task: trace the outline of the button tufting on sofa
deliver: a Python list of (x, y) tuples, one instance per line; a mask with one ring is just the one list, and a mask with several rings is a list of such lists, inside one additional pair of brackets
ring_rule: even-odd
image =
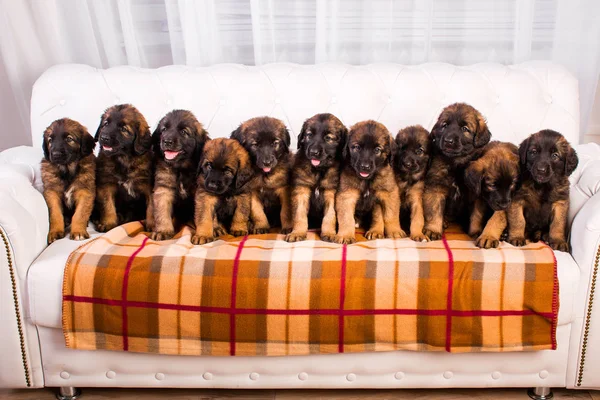
[(539, 376), (541, 379), (545, 379), (548, 378), (549, 374), (550, 373), (546, 370), (542, 370), (539, 374)]
[(60, 373), (60, 377), (63, 379), (69, 379), (70, 377), (70, 373), (67, 372), (67, 371), (63, 371)]
[(110, 370), (106, 372), (106, 377), (109, 379), (114, 379), (116, 377), (116, 373), (113, 371)]
[(397, 372), (394, 375), (394, 377), (396, 380), (400, 380), (404, 378), (404, 373), (402, 372)]
[(450, 371), (446, 371), (443, 373), (443, 377), (446, 379), (451, 379), (453, 377), (453, 373)]
[(163, 373), (156, 373), (155, 375), (155, 379), (161, 381), (159, 380), (164, 380), (165, 376)]
[(349, 373), (348, 375), (347, 373), (346, 379), (347, 381), (352, 382), (356, 380), (356, 375), (353, 373)]
[(205, 372), (202, 376), (204, 380), (212, 380), (213, 378), (213, 374), (209, 372)]
[(66, 101), (65, 99), (61, 99), (59, 102), (60, 105), (62, 106), (66, 105)]
[(494, 371), (491, 376), (492, 376), (492, 379), (497, 380), (501, 378), (501, 373), (498, 371)]
[(256, 381), (259, 379), (259, 374), (255, 372), (254, 372), (250, 374), (249, 377), (251, 380)]
[(298, 379), (302, 381), (304, 381), (308, 379), (308, 374), (305, 372), (301, 372), (303, 373), (298, 374)]

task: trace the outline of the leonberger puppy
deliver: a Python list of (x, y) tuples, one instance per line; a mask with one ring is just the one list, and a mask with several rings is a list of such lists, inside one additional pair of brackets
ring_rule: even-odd
[(252, 195), (251, 206), (252, 233), (259, 234), (268, 232), (272, 225), (280, 225), (284, 234), (290, 233), (292, 226), (290, 204), (291, 189), (289, 185), (292, 160), (292, 156), (289, 149), (290, 143), (290, 135), (284, 123), (280, 120), (266, 116), (253, 118), (244, 122), (231, 134), (231, 138), (240, 142), (250, 155), (256, 181), (253, 186), (256, 188)]
[(518, 185), (520, 171), (518, 150), (517, 146), (511, 143), (493, 141), (484, 147), (483, 155), (475, 161), (471, 162), (465, 171), (465, 183), (469, 191), (469, 203), (471, 212), (468, 232), (476, 241), (476, 245), (481, 248), (497, 248), (502, 235), (507, 225), (506, 211), (511, 203), (513, 195)]
[(156, 168), (154, 180), (153, 202), (155, 225), (151, 236), (153, 240), (164, 240), (173, 237), (175, 230), (174, 218), (177, 225), (193, 221), (194, 209), (194, 200), (196, 189), (196, 174), (203, 148), (208, 138), (208, 134), (192, 112), (185, 110), (173, 110), (164, 116), (159, 122), (152, 136)]
[(343, 151), (343, 163), (338, 191), (336, 195), (335, 204), (339, 227), (335, 242), (342, 244), (355, 243), (355, 219), (361, 222), (363, 226), (370, 226), (369, 230), (365, 233), (365, 237), (370, 240), (386, 237), (391, 238), (402, 238), (407, 236), (401, 228), (399, 219), (400, 207), (400, 197), (392, 166), (392, 160), (396, 150), (396, 143), (386, 127), (382, 123), (371, 120), (356, 123), (351, 127)]
[(425, 214), (425, 226), (423, 232), (431, 240), (441, 240), (445, 223), (449, 221), (468, 219), (468, 215), (464, 215), (467, 210), (466, 188), (464, 184), (464, 170), (468, 163), (480, 157), (484, 146), (491, 140), (491, 134), (481, 113), (470, 105), (463, 103), (455, 103), (445, 108), (441, 113), (431, 132), (433, 151), (432, 161), (425, 178), (425, 188), (423, 198), (423, 202)]
[(567, 240), (567, 224), (569, 204), (569, 190), (570, 186), (568, 178), (578, 166), (578, 157), (575, 151), (564, 137), (558, 132), (551, 130), (541, 130), (523, 141), (519, 147), (519, 154), (521, 165), (521, 185), (508, 209), (508, 242), (515, 246), (523, 246), (528, 238), (533, 241), (544, 240), (552, 249), (562, 251), (569, 251), (569, 246)]
[(100, 232), (105, 232), (120, 224), (132, 221), (145, 219), (146, 229), (151, 232), (153, 225), (153, 211), (151, 194), (153, 185), (153, 157), (151, 149), (152, 140), (150, 130), (145, 118), (135, 107), (129, 104), (110, 106), (102, 115), (100, 124), (95, 135), (95, 141), (100, 144), (100, 151), (97, 160), (97, 193), (96, 198), (97, 216), (96, 229)]
[(315, 115), (304, 122), (298, 137), (298, 151), (295, 155), (292, 170), (292, 190), (291, 203), (293, 223), (293, 231), (284, 239), (289, 242), (301, 241), (306, 239), (309, 220), (315, 225), (320, 225), (321, 229), (320, 238), (325, 241), (333, 241), (336, 231), (335, 194), (339, 184), (340, 164), (348, 130), (341, 121), (333, 115), (328, 113)]
[(227, 233), (225, 227), (229, 227), (229, 232), (234, 236), (244, 236), (248, 234), (251, 204), (253, 169), (249, 154), (236, 140), (221, 138), (206, 141), (198, 170), (197, 187), (195, 197), (195, 233), (190, 240), (195, 245), (212, 242), (217, 237)]
[(401, 225), (408, 225), (411, 239), (415, 241), (428, 241), (428, 237), (423, 234), (424, 220), (423, 202), (424, 180), (429, 164), (431, 148), (430, 133), (420, 125), (406, 127), (399, 131), (395, 139), (397, 150), (393, 164), (400, 195), (400, 215)]
[(43, 146), (44, 157), (41, 162), (41, 170), (43, 186), (43, 194), (49, 209), (49, 219), (50, 224), (47, 239), (48, 244), (65, 237), (65, 227), (70, 226), (70, 239), (75, 240), (81, 240), (89, 238), (87, 227), (94, 205), (95, 191), (95, 175), (96, 159), (93, 153), (95, 143), (93, 138), (84, 126), (73, 120), (64, 118), (55, 121), (46, 128), (43, 137)]

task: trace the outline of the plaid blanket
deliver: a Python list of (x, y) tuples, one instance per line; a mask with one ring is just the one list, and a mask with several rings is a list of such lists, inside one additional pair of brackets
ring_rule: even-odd
[(201, 247), (190, 244), (191, 229), (187, 226), (171, 240), (156, 243), (145, 235), (141, 223), (133, 222), (119, 227), (83, 245), (70, 255), (65, 270), (63, 300), (63, 328), (67, 347), (87, 350), (102, 349), (165, 354), (271, 356), (353, 352), (406, 350), (464, 352), (491, 352), (554, 349), (558, 307), (558, 284), (554, 253), (541, 241), (518, 249), (504, 243), (496, 250), (481, 250), (475, 247), (471, 239), (452, 225), (441, 242), (417, 243), (408, 239), (367, 241), (358, 233), (356, 245), (340, 245), (319, 241), (316, 232), (309, 232), (308, 241), (291, 244), (275, 233), (238, 238), (229, 236)]

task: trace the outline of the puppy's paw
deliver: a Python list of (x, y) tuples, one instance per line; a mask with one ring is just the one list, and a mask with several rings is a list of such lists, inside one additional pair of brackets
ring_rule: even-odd
[(399, 231), (394, 231), (390, 232), (387, 234), (387, 238), (399, 239), (406, 238), (407, 236), (406, 232), (404, 230), (400, 229)]
[(154, 222), (152, 221), (145, 220), (144, 223), (145, 231), (149, 232), (153, 232), (154, 230)]
[(477, 247), (487, 249), (493, 248), (497, 248), (499, 245), (499, 239), (491, 236), (485, 235), (481, 235), (477, 238), (475, 243)]
[(482, 232), (481, 230), (471, 230), (473, 231), (469, 231), (469, 236), (474, 239), (479, 238), (481, 236)]
[(442, 236), (442, 233), (440, 232), (435, 232), (431, 230), (427, 229), (424, 229), (423, 232), (424, 235), (428, 237), (431, 241), (441, 240)]
[(236, 229), (232, 228), (230, 234), (236, 237), (245, 236), (249, 233), (247, 229), (243, 229), (243, 228)]
[(548, 242), (549, 238), (549, 234), (547, 233), (542, 234), (542, 232), (538, 230), (539, 231), (535, 231), (531, 237), (531, 241), (533, 242), (537, 242), (541, 240), (545, 242)]
[(410, 238), (414, 241), (419, 242), (428, 242), (429, 240), (429, 238), (425, 235), (422, 233), (418, 233), (414, 234), (411, 234)]
[(546, 243), (554, 250), (556, 250), (564, 252), (569, 252), (569, 245), (566, 241), (560, 240), (550, 240)]
[(352, 244), (356, 242), (356, 240), (354, 236), (348, 236), (338, 235), (334, 237), (334, 242), (340, 244)]
[(191, 238), (191, 243), (195, 245), (200, 245), (212, 242), (216, 239), (215, 238), (211, 236), (207, 236), (194, 234)]
[(96, 226), (96, 230), (99, 232), (107, 232), (112, 229), (116, 227), (118, 225), (116, 221), (100, 221)]
[(257, 225), (253, 227), (252, 228), (250, 232), (253, 234), (264, 234), (269, 233), (270, 229), (270, 227), (267, 223), (267, 225)]
[(70, 235), (70, 239), (73, 240), (79, 241), (82, 240), (89, 239), (89, 232), (88, 234), (87, 230), (75, 230), (71, 229)]
[(281, 229), (281, 234), (286, 234), (284, 235), (290, 234), (293, 230), (293, 228), (287, 227)]
[(374, 230), (370, 230), (365, 233), (365, 238), (368, 240), (384, 239), (384, 234), (382, 231)]
[(523, 237), (512, 237), (514, 238), (509, 238), (508, 242), (512, 245), (518, 247), (524, 246), (526, 243), (526, 239)]
[(227, 231), (223, 226), (219, 225), (214, 227), (213, 232), (214, 237), (218, 237), (222, 236), (227, 235), (228, 232)]
[(50, 244), (59, 239), (61, 239), (65, 237), (65, 232), (63, 231), (51, 231), (48, 233), (47, 240), (48, 244)]
[(152, 240), (159, 241), (171, 239), (174, 235), (174, 231), (171, 231), (168, 230), (164, 231), (160, 231), (152, 232), (150, 236)]
[(322, 232), (321, 231), (320, 238), (322, 241), (334, 243), (335, 241), (335, 237), (336, 237), (335, 233)]
[(292, 233), (287, 234), (285, 238), (285, 241), (290, 242), (297, 242), (306, 240), (307, 236), (307, 232), (290, 232)]

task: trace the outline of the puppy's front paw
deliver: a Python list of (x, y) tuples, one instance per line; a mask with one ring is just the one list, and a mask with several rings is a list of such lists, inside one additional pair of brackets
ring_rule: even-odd
[(227, 235), (227, 231), (223, 226), (219, 225), (214, 227), (213, 232), (214, 237), (218, 237), (222, 236)]
[(150, 236), (152, 240), (159, 241), (171, 239), (174, 235), (174, 231), (166, 230), (164, 231), (160, 231), (152, 232)]
[(320, 237), (321, 240), (327, 242), (335, 242), (335, 237), (336, 237), (335, 233), (321, 232)]
[(493, 248), (497, 248), (499, 245), (499, 239), (491, 236), (485, 235), (481, 235), (477, 238), (475, 243), (477, 247), (487, 249)]
[(79, 240), (89, 239), (90, 236), (89, 235), (87, 231), (88, 230), (75, 230), (71, 229), (70, 235), (70, 239), (72, 240), (81, 241)]
[(100, 221), (96, 226), (96, 230), (99, 232), (107, 232), (112, 229), (116, 227), (118, 225), (116, 221), (104, 220), (106, 221)]
[(292, 233), (287, 234), (285, 238), (285, 241), (290, 242), (297, 242), (306, 240), (307, 236), (307, 232), (290, 232)]
[(521, 247), (525, 245), (526, 243), (526, 239), (523, 237), (511, 237), (513, 238), (509, 238), (508, 242), (512, 245), (517, 247)]
[(436, 232), (428, 229), (424, 229), (423, 232), (424, 235), (428, 237), (431, 241), (441, 240), (442, 236), (442, 233), (440, 232)]
[(232, 228), (230, 234), (236, 237), (245, 236), (249, 233), (247, 229), (243, 229), (243, 228), (236, 229)]
[(429, 238), (425, 235), (422, 233), (414, 233), (416, 234), (411, 234), (410, 238), (414, 241), (419, 242), (428, 242), (429, 240)]
[(59, 239), (60, 239), (64, 238), (65, 234), (65, 232), (63, 231), (51, 231), (48, 233), (47, 240), (48, 244), (50, 244)]
[(352, 244), (356, 242), (356, 240), (354, 236), (350, 236), (338, 235), (334, 237), (334, 242), (340, 244)]
[(154, 222), (152, 221), (145, 220), (144, 223), (145, 230), (148, 232), (153, 232), (154, 230)]
[(564, 252), (568, 252), (569, 250), (569, 245), (566, 241), (560, 240), (554, 240), (550, 239), (547, 243), (553, 250), (556, 250)]
[(387, 234), (387, 238), (399, 239), (406, 238), (407, 236), (406, 232), (401, 229), (398, 231), (394, 231), (390, 232)]
[(211, 236), (206, 236), (202, 235), (194, 234), (191, 239), (191, 243), (195, 245), (200, 245), (212, 242), (216, 239), (215, 238)]
[(256, 225), (252, 227), (251, 232), (253, 234), (264, 234), (269, 233), (270, 229), (270, 227), (267, 223), (267, 225)]
[(293, 228), (287, 227), (281, 229), (281, 234), (282, 234), (286, 235), (291, 233), (293, 230)]
[(384, 234), (382, 231), (376, 230), (369, 230), (364, 235), (367, 240), (371, 240), (382, 239), (384, 238)]
[(471, 230), (473, 231), (469, 231), (469, 236), (474, 239), (479, 238), (481, 236), (482, 232), (481, 230)]

